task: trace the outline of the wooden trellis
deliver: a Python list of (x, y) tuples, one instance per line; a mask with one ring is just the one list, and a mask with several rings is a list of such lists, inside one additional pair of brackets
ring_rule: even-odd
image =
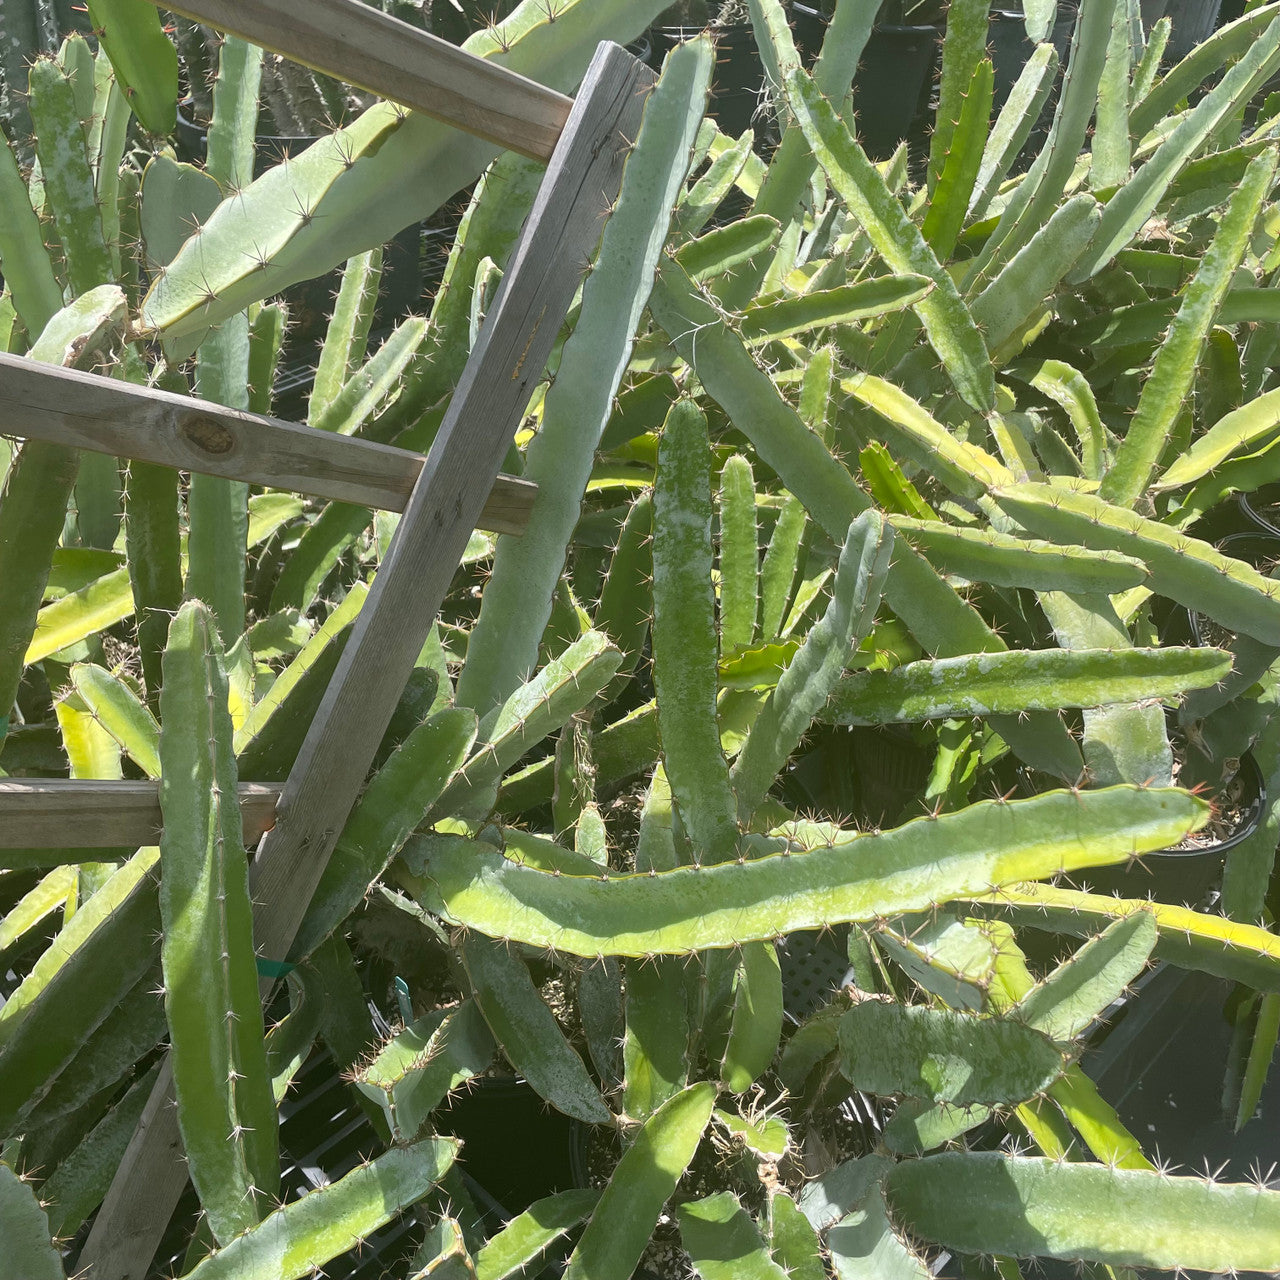
[[(281, 788), (244, 783), (239, 794), (247, 838), (266, 832), (251, 868), (255, 944), (265, 961), (284, 961), (475, 526), (518, 533), (526, 524), (535, 486), (499, 474), (499, 468), (543, 370), (615, 195), (653, 75), (617, 44), (601, 43), (574, 101), (353, 0), (291, 0), (284, 18), (273, 0), (166, 0), (165, 6), (548, 164), (544, 181), (434, 443), (427, 456), (11, 357), (0, 357), (0, 402), (7, 433), (404, 513), (289, 777)], [(164, 1066), (79, 1261), (96, 1280), (142, 1280), (187, 1180), (168, 1066)], [(155, 843), (160, 820), (156, 783), (11, 780), (0, 781), (0, 847), (83, 847)]]

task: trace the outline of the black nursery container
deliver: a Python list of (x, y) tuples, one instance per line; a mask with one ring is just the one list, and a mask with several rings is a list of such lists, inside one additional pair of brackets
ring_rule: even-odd
[[(716, 59), (708, 114), (726, 135), (736, 137), (749, 128), (757, 128), (757, 142), (762, 141), (760, 120), (756, 118), (764, 90), (764, 73), (750, 23), (739, 23), (716, 29), (713, 33), (716, 41)], [(656, 70), (660, 69), (669, 52), (677, 46), (702, 34), (705, 28), (688, 26), (656, 26), (648, 32), (649, 65)]]

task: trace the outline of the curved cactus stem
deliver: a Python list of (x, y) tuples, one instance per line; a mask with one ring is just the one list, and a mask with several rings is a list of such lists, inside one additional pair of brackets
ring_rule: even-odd
[(1196, 371), (1209, 333), (1228, 288), (1245, 253), (1263, 203), (1274, 183), (1277, 155), (1272, 148), (1251, 161), (1243, 180), (1232, 196), (1210, 246), (1182, 297), (1181, 305), (1156, 356), (1153, 369), (1144, 383), (1137, 410), (1099, 487), (1099, 497), (1121, 506), (1133, 506), (1147, 489), (1175, 423), (1194, 384)]
[(733, 272), (754, 255), (768, 251), (776, 245), (780, 235), (779, 225), (774, 219), (762, 216), (750, 216), (713, 229), (697, 239), (682, 245), (675, 253), (675, 260), (691, 280), (699, 283), (733, 278)]
[(36, 1196), (34, 1189), (20, 1178), (7, 1164), (0, 1163), (0, 1226), (3, 1230), (8, 1265), (14, 1268), (14, 1274), (23, 1276), (25, 1280), (66, 1280), (59, 1250), (53, 1245), (47, 1217)]
[(321, 991), (320, 984), (311, 971), (301, 970), (295, 975), (289, 975), (290, 1012), (269, 1030), (265, 1038), (265, 1049), (273, 1096), (278, 1106), (284, 1100), (296, 1076), (311, 1053), (319, 1034)]
[(1065, 1070), (1066, 1062), (1060, 1049), (1036, 1028), (1009, 1019), (979, 1018), (942, 1009), (865, 1000), (847, 1011), (840, 1020), (838, 1034), (841, 1072), (854, 1088), (878, 1094), (902, 1094), (961, 1105), (1021, 1102), (1043, 1091)]
[(476, 739), (475, 715), (464, 708), (450, 708), (436, 714), (413, 730), (371, 779), (352, 812), (325, 869), (289, 954), (294, 962), (306, 956), (350, 915), (438, 798), (467, 755)]
[(625, 1028), (623, 1040), (623, 1111), (628, 1118), (641, 1122), (653, 1114), (659, 1107), (687, 1085), (690, 1068), (690, 1043), (692, 1031), (685, 1002), (685, 969), (680, 959), (663, 957), (649, 963), (629, 962), (625, 967)]
[[(148, 883), (152, 891), (149, 904), (147, 891), (135, 892), (141, 879), (148, 877), (158, 858), (155, 849), (145, 849), (125, 861), (94, 894), (81, 904), (0, 1009), (0, 1063), (8, 1044), (62, 970), (71, 965), (75, 975), (66, 979), (68, 992), (75, 992), (92, 980), (114, 985), (125, 977), (124, 986), (110, 986), (116, 995), (110, 998), (98, 994), (92, 998), (103, 1004), (104, 1016), (113, 1002), (147, 966), (147, 950), (154, 954), (154, 946), (137, 953), (131, 945), (122, 948), (119, 963), (112, 972), (98, 972), (102, 957), (114, 944), (109, 936), (117, 929), (146, 928), (155, 924), (154, 876)], [(76, 1039), (93, 1027), (77, 1026)], [(41, 1009), (56, 1001), (56, 997), (48, 997)], [(117, 923), (119, 916), (129, 916), (127, 923)]]
[(158, 777), (160, 772), (159, 753), (159, 725), (145, 704), (122, 679), (93, 664), (83, 663), (72, 667), (71, 684), (94, 718), (142, 770), (149, 777)]
[(789, 1194), (777, 1189), (770, 1195), (768, 1203), (768, 1240), (770, 1252), (773, 1258), (793, 1280), (825, 1280), (826, 1273), (822, 1263), (820, 1247), (817, 1234)]
[(1098, 105), (1091, 147), (1090, 185), (1096, 190), (1122, 185), (1130, 176), (1132, 149), (1129, 121), (1131, 74), (1134, 58), (1133, 42), (1134, 32), (1130, 3), (1116, 4), (1112, 17), (1112, 26), (1103, 73), (1098, 85)]
[[(1235, 62), (1253, 48), (1280, 12), (1280, 6), (1273, 3), (1259, 7), (1217, 30), (1173, 67), (1145, 92), (1141, 92), (1141, 77), (1135, 77), (1134, 100), (1130, 121), (1131, 136), (1141, 139), (1164, 119), (1176, 113), (1180, 103), (1223, 67)], [(1159, 52), (1155, 67), (1148, 69), (1147, 74), (1154, 75), (1159, 69)], [(1148, 44), (1159, 43), (1154, 27)]]
[[(973, 97), (975, 76), (985, 55), (988, 32), (988, 9), (978, 0), (966, 0), (949, 10), (942, 50), (938, 106), (934, 128), (931, 136), (927, 183), (931, 198), (936, 200), (946, 167), (964, 143), (962, 120), (969, 99)], [(939, 257), (946, 257), (950, 248), (940, 251)], [(976, 149), (980, 155), (981, 144)]]
[(443, 792), (432, 812), (441, 816), (483, 816), (493, 808), (493, 792), (506, 770), (534, 746), (591, 704), (617, 671), (622, 655), (600, 632), (588, 631), (514, 693), (482, 722), (480, 728), (481, 745)]
[(1280, 1194), (1253, 1184), (1221, 1183), (1142, 1170), (1112, 1170), (1103, 1166), (983, 1153), (945, 1153), (895, 1165), (886, 1178), (889, 1202), (896, 1217), (915, 1234), (961, 1251), (1077, 1259), (1119, 1266), (1215, 1271), (1273, 1269), (1280, 1244)]
[(179, 95), (177, 50), (163, 29), (159, 13), (150, 7), (123, 0), (89, 0), (89, 14), (99, 41), (109, 57), (117, 79), (133, 111), (148, 132), (165, 136), (172, 133), (176, 123), (176, 108)]
[(240, 1280), (270, 1274), (281, 1280), (299, 1280), (320, 1265), (344, 1253), (399, 1213), (415, 1204), (443, 1177), (453, 1163), (460, 1144), (450, 1138), (435, 1138), (407, 1147), (395, 1147), (373, 1161), (362, 1164), (334, 1184), (312, 1191), (276, 1210), (257, 1225), (205, 1259), (187, 1274), (191, 1280)]
[[(848, 835), (803, 853), (782, 852), (719, 866), (684, 867), (665, 873), (597, 878), (552, 875), (507, 863), (495, 849), (432, 847), (413, 890), (427, 908), (490, 935), (584, 956), (671, 954), (722, 948), (830, 924), (870, 920), (934, 906), (1000, 886), (1083, 867), (1116, 863), (1175, 842), (1208, 819), (1207, 805), (1179, 791), (1118, 787), (1096, 792), (1056, 792), (1016, 803), (982, 802), (957, 813), (919, 819), (882, 835)], [(409, 854), (427, 852), (410, 843)]]
[(252, 932), (247, 866), (235, 796), (236, 776), (226, 682), (211, 614), (194, 601), (182, 607), (170, 628), (161, 699), (161, 806), (165, 824), (161, 845), (162, 954), (178, 1119), (193, 1181), (217, 1238), (225, 1243), (258, 1221), (258, 1194), (271, 1195), (278, 1176), (275, 1108), (267, 1075)]
[(606, 704), (621, 691), (627, 678), (640, 660), (649, 628), (650, 610), (648, 587), (652, 577), (652, 496), (645, 492), (637, 497), (629, 509), (619, 531), (617, 543), (609, 563), (593, 619), (594, 628), (608, 636), (624, 655), (617, 674), (601, 696)]
[[(993, 92), (994, 72), (990, 58), (983, 58), (965, 67), (971, 76), (969, 85), (951, 105), (959, 110), (947, 137), (943, 125), (947, 108), (940, 102), (937, 118), (938, 125), (933, 136), (934, 154), (941, 158), (936, 168), (931, 164), (930, 174), (932, 194), (921, 228), (923, 236), (940, 261), (945, 261), (952, 255), (969, 207), (980, 169), (989, 132)], [(948, 69), (946, 48), (944, 44), (942, 92), (945, 96), (955, 83)], [(985, 44), (986, 13), (980, 19), (979, 53)], [(946, 43), (952, 42), (953, 19), (948, 22)], [(971, 26), (972, 15), (966, 15)]]
[[(410, 1262), (407, 1280), (476, 1280), (475, 1265), (468, 1251), (462, 1223), (450, 1216), (444, 1216), (427, 1229), (420, 1246)], [(444, 1188), (451, 1197), (450, 1208), (460, 1213), (465, 1206), (470, 1211), (469, 1197), (464, 1203), (459, 1195), (457, 1207), (452, 1202), (457, 1184), (452, 1173), (446, 1177)], [(464, 1185), (461, 1193), (466, 1194)]]
[[(107, 1090), (116, 1086), (161, 1040), (166, 1032), (163, 1005), (160, 995), (161, 975), (158, 946), (152, 947), (152, 957), (129, 962), (129, 971), (140, 973), (130, 989), (122, 994), (100, 1025), (82, 1041), (74, 1055), (33, 1101), (27, 1123), (33, 1131), (47, 1125), (55, 1126), (89, 1106)], [(155, 915), (154, 902), (149, 909)]]
[(1280, 65), (1280, 19), (1276, 19), (1263, 31), (1249, 50), (1226, 72), (1216, 86), (1194, 106), (1107, 205), (1093, 242), (1070, 274), (1069, 281), (1077, 284), (1090, 278), (1108, 264), (1119, 250), (1126, 246), (1159, 205), (1171, 183), (1216, 129), (1253, 95)]
[(910, 449), (921, 458), (940, 481), (960, 496), (974, 498), (1012, 474), (998, 459), (978, 446), (958, 439), (907, 393), (886, 380), (871, 374), (859, 373), (841, 380), (841, 389), (880, 415)]
[(878, 506), (887, 514), (903, 516), (919, 521), (940, 522), (940, 518), (923, 498), (885, 446), (880, 441), (871, 441), (859, 452), (859, 469)]
[(383, 269), (383, 249), (378, 247), (348, 259), (326, 331), (308, 404), (308, 423), (313, 426), (324, 417), (341, 389), (364, 361)]
[(4, 131), (0, 128), (0, 205), (5, 209), (5, 217), (0, 223), (0, 263), (13, 306), (30, 338), (37, 336), (64, 304), (63, 293), (46, 248), (44, 232), (34, 209), (12, 145)]
[(886, 1210), (882, 1183), (877, 1183), (856, 1210), (831, 1227), (826, 1235), (827, 1249), (838, 1280), (855, 1280), (868, 1274), (868, 1268), (877, 1276), (890, 1280), (924, 1280), (933, 1274), (927, 1263), (895, 1229)]
[(751, 465), (742, 455), (734, 455), (726, 460), (721, 471), (719, 496), (720, 648), (725, 652), (749, 645), (755, 637), (758, 609), (758, 579), (759, 573), (758, 530), (756, 520), (756, 493)]
[(777, 1052), (783, 1024), (783, 998), (782, 975), (775, 945), (767, 941), (747, 944), (742, 948), (741, 957), (734, 974), (732, 992), (732, 1017), (720, 1069), (720, 1080), (734, 1093), (745, 1093), (757, 1079), (769, 1069)]
[(1014, 1014), (1057, 1042), (1070, 1043), (1091, 1025), (1125, 990), (1144, 968), (1157, 941), (1158, 932), (1155, 917), (1148, 912), (1136, 912), (1110, 925), (1104, 932), (1086, 944), (1017, 1002)]
[(46, 873), (36, 885), (9, 907), (0, 919), (0, 949), (7, 952), (18, 944), (46, 920), (65, 909), (73, 912), (79, 878), (78, 868), (73, 865), (61, 865)]
[(1226, 461), (1241, 462), (1245, 459), (1232, 456), (1271, 442), (1280, 423), (1280, 391), (1270, 391), (1221, 416), (1155, 479), (1153, 488), (1159, 492), (1190, 484), (1216, 472)]
[(620, 963), (612, 959), (603, 959), (595, 963), (584, 964), (580, 969), (577, 982), (577, 1003), (591, 1060), (601, 1081), (604, 1092), (609, 1093), (622, 1087), (624, 1074), (621, 1048), (625, 1031), (623, 978)]
[(475, 936), (463, 944), (462, 956), (478, 1005), (507, 1058), (538, 1094), (561, 1112), (589, 1124), (612, 1124), (613, 1117), (577, 1053), (569, 1044), (551, 1012), (538, 993), (523, 961), (509, 952), (503, 942)]
[(1049, 1097), (1068, 1121), (1079, 1133), (1094, 1156), (1106, 1165), (1124, 1169), (1151, 1169), (1155, 1166), (1143, 1155), (1139, 1142), (1124, 1126), (1115, 1110), (1100, 1095), (1095, 1084), (1076, 1063), (1049, 1090)]
[(134, 1131), (159, 1070), (157, 1064), (132, 1083), (124, 1095), (58, 1165), (41, 1186), (41, 1198), (47, 1207), (49, 1232), (55, 1237), (71, 1237), (102, 1201)]
[(1047, 101), (1057, 75), (1059, 60), (1056, 48), (1050, 43), (1038, 43), (1024, 65), (987, 138), (967, 213), (973, 218), (985, 217), (1001, 183), (1005, 180), (1021, 152)]
[(697, 861), (720, 862), (733, 855), (737, 841), (734, 800), (716, 718), (716, 667), (717, 643), (712, 586), (710, 455), (705, 418), (691, 401), (680, 401), (668, 415), (659, 447), (658, 475), (654, 501), (653, 666), (666, 775)]
[(269, 608), (274, 614), (291, 609), (300, 611), (309, 609), (316, 600), (325, 581), (341, 558), (374, 521), (374, 512), (351, 504), (334, 502), (327, 505), (316, 518), (305, 525), (292, 552), (286, 560), (272, 589)]
[(359, 363), (330, 399), (321, 403), (309, 402), (308, 423), (317, 429), (344, 435), (371, 434), (370, 425), (383, 410), (391, 406), (402, 395), (407, 371), (422, 358), (428, 335), (428, 323), (424, 318), (411, 316), (400, 323), (369, 358)]
[(866, 511), (851, 523), (840, 556), (830, 605), (779, 678), (777, 686), (752, 725), (731, 773), (739, 821), (746, 824), (835, 688), (851, 651), (870, 630), (878, 607), (894, 544), (893, 530), (874, 512)]
[(732, 1192), (725, 1191), (701, 1199), (682, 1203), (677, 1210), (682, 1242), (698, 1275), (705, 1280), (785, 1280), (788, 1274), (771, 1256), (759, 1229)]
[(914, 307), (929, 339), (962, 398), (977, 410), (988, 411), (995, 406), (994, 379), (985, 343), (948, 273), (944, 272), (934, 254), (835, 111), (808, 76), (797, 69), (787, 77), (787, 97), (807, 140), (839, 196), (865, 229), (877, 251), (894, 272), (920, 274), (932, 280), (936, 288)]
[(94, 1034), (112, 1020), (117, 1008), (152, 967), (156, 955), (155, 933), (159, 926), (153, 869), (157, 860), (155, 850), (144, 850), (128, 862), (77, 910), (2, 1009), (0, 1020), (0, 1131), (11, 1132), (56, 1088), (65, 1088), (60, 1077), (71, 1068), (79, 1054), (92, 1046)]
[(674, 50), (646, 103), (638, 137), (626, 165), (618, 198), (604, 230), (595, 266), (584, 284), (577, 326), (565, 344), (553, 385), (546, 393), (541, 428), (526, 450), (524, 476), (540, 486), (530, 522), (519, 538), (499, 537), (493, 568), (468, 645), (467, 661), (458, 683), (458, 700), (484, 715), (535, 668), (538, 645), (586, 491), (595, 449), (612, 411), (613, 399), (630, 360), (634, 333), (644, 307), (703, 112), (712, 63), (710, 40), (696, 40)]
[[(280, 769), (278, 743), (282, 734), (298, 734), (298, 722), (308, 722), (337, 659), (347, 629), (363, 605), (368, 592), (367, 586), (358, 582), (276, 679), (267, 693), (257, 701), (236, 734), (234, 744), (245, 777), (255, 780), (269, 780), (261, 768), (269, 761)], [(290, 761), (283, 761), (283, 770), (287, 773)]]
[[(79, 590), (62, 597), (41, 609), (36, 618), (34, 633), (24, 656), (25, 663), (30, 665), (84, 640), (129, 617), (134, 610), (127, 569), (120, 569), (104, 575)], [(30, 442), (27, 448), (39, 442)]]
[[(63, 645), (43, 650), (32, 643), (52, 556), (62, 531), (67, 504), (78, 472), (79, 453), (61, 446), (33, 439), (24, 443), (7, 471), (0, 499), (0, 574), (6, 583), (7, 606), (0, 621), (0, 724), (5, 731), (24, 665), (44, 657)], [(113, 342), (126, 317), (124, 295), (115, 286), (101, 286), (74, 300), (50, 319), (29, 353), (33, 359), (71, 367), (90, 367)], [(75, 599), (69, 605), (57, 600), (58, 616), (79, 613)], [(66, 644), (83, 637), (83, 633), (61, 643)]]
[(450, 1092), (486, 1070), (492, 1062), (495, 1044), (475, 1001), (469, 999), (451, 1010), (434, 1010), (390, 1040), (367, 1065), (362, 1066), (354, 1079), (357, 1087), (383, 1109), (394, 1143), (410, 1143), (418, 1137), (432, 1112)]
[(58, 700), (54, 708), (60, 734), (73, 778), (119, 779), (123, 776), (119, 744), (96, 719), (85, 702), (75, 692)]
[(1100, 481), (1109, 461), (1108, 444), (1094, 393), (1087, 380), (1077, 369), (1062, 361), (1046, 360), (1034, 365), (1015, 366), (1013, 371), (1020, 377), (1026, 377), (1031, 385), (1065, 411), (1079, 439), (1084, 476)]
[(760, 567), (760, 637), (768, 642), (778, 636), (791, 598), (807, 523), (807, 517), (803, 505), (794, 495), (788, 494), (785, 498)]
[(992, 494), (1000, 508), (1037, 536), (1133, 556), (1148, 566), (1151, 590), (1212, 617), (1220, 623), (1270, 644), (1280, 633), (1280, 583), (1268, 579), (1243, 562), (1224, 556), (1206, 543), (1112, 505), (1092, 495), (1054, 486), (1025, 483), (994, 488)]
[[(36, 152), (40, 161), (45, 194), (54, 225), (66, 257), (67, 280), (73, 298), (108, 282), (114, 274), (105, 240), (82, 120), (92, 114), (92, 108), (81, 111), (72, 79), (57, 61), (39, 58), (31, 69), (29, 104), (36, 133)], [(91, 62), (86, 86), (92, 95)]]
[(1089, 936), (1106, 923), (1144, 909), (1154, 914), (1159, 934), (1154, 957), (1181, 967), (1202, 971), (1243, 983), (1259, 991), (1280, 991), (1280, 940), (1267, 930), (1182, 907), (1139, 899), (1123, 899), (1042, 885), (1018, 885), (973, 900), (998, 908), (1000, 914), (1020, 924), (1080, 936)]
[(974, 922), (960, 920), (950, 914), (940, 914), (936, 919), (912, 917), (877, 930), (873, 935), (876, 946), (882, 950), (920, 987), (943, 1000), (950, 1008), (984, 1012), (996, 962), (996, 951), (988, 930)]
[(674, 225), (682, 242), (689, 241), (701, 232), (734, 185), (752, 153), (754, 136), (751, 130), (747, 130), (711, 160), (704, 172), (682, 195), (675, 213)]
[(1064, 202), (971, 302), (971, 313), (982, 330), (994, 361), (1002, 364), (1024, 345), (1020, 336), (1025, 326), (1045, 308), (1097, 230), (1102, 213), (1094, 197), (1081, 193)]
[(797, 297), (768, 298), (748, 307), (742, 315), (739, 328), (745, 340), (753, 345), (791, 337), (830, 326), (880, 317), (915, 305), (932, 290), (932, 282), (922, 275), (901, 274), (874, 278), (850, 284), (803, 294)]
[(820, 718), (837, 724), (885, 724), (1050, 708), (1091, 707), (1150, 698), (1174, 697), (1190, 688), (1210, 687), (1230, 671), (1230, 657), (1222, 650), (1171, 647), (1163, 649), (1025, 650), (909, 663), (889, 671), (852, 672), (841, 679)]
[(705, 1081), (687, 1088), (667, 1101), (645, 1124), (618, 1162), (582, 1237), (569, 1258), (564, 1280), (624, 1280), (635, 1268), (666, 1203), (692, 1159), (712, 1114), (716, 1092), (714, 1084)]
[[(389, 103), (377, 103), (351, 124), (263, 175), (234, 200), (226, 200), (195, 243), (189, 242), (162, 280), (157, 281), (143, 307), (146, 323), (175, 337), (193, 334), (302, 279), (309, 278), (395, 236), (403, 228), (427, 216), (479, 175), (494, 154), (494, 147), (422, 114), (408, 114)], [(663, 7), (663, 0), (566, 0), (551, 7), (541, 1), (524, 4), (498, 28), (479, 31), (464, 46), (478, 56), (493, 57), (516, 72), (566, 92), (577, 83), (602, 38), (625, 42), (638, 36)], [(253, 243), (269, 263), (264, 270), (241, 250)]]
[(529, 1209), (513, 1218), (475, 1254), (476, 1280), (507, 1280), (535, 1260), (551, 1245), (587, 1217), (596, 1206), (601, 1194), (596, 1188), (576, 1188), (546, 1197), (534, 1203)]
[(1113, 594), (1143, 585), (1148, 577), (1145, 567), (1138, 559), (1113, 552), (1089, 552), (1082, 548), (1066, 548), (1057, 543), (1017, 537), (991, 529), (947, 524), (935, 518), (919, 519), (906, 516), (891, 516), (888, 520), (898, 534), (917, 549), (941, 573), (998, 586), (1081, 593)]

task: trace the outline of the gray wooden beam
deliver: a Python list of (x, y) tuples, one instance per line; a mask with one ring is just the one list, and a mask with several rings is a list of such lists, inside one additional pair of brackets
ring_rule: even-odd
[[(419, 453), (233, 409), (154, 388), (143, 387), (0, 353), (0, 435), (32, 439), (389, 511), (403, 511), (426, 459)], [(513, 477), (499, 475), (477, 519), (477, 527), (493, 532), (519, 534), (526, 528), (537, 486)]]
[[(119, 847), (135, 848), (158, 843), (162, 824), (157, 781), (118, 781), (0, 778), (0, 849), (29, 848), (85, 849)], [(246, 846), (253, 847), (273, 824), (281, 786), (245, 782), (238, 789)]]
[(284, 7), (276, 0), (152, 0), (161, 7), (234, 34), (273, 52), (446, 122), (472, 134), (536, 159), (549, 160), (569, 115), (572, 99), (356, 0), (290, 0)]

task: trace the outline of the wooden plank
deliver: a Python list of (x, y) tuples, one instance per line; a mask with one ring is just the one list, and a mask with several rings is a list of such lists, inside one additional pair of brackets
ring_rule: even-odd
[[(651, 73), (621, 48), (605, 44), (593, 60), (504, 280), (400, 524), (281, 797), (276, 825), (266, 837), (250, 872), (255, 908), (254, 937), (262, 958), (284, 960), (458, 563), (484, 492), (510, 445), (619, 187), (629, 139), (635, 138)], [(183, 1188), (172, 1172), (171, 1150), (177, 1127), (174, 1109), (156, 1102), (159, 1082), (147, 1109), (154, 1122), (130, 1145), (78, 1262), (96, 1280), (142, 1280)]]
[(535, 159), (549, 160), (568, 118), (572, 99), (356, 0), (292, 0), (282, 9), (278, 0), (153, 0), (161, 7), (234, 34), (271, 51), (453, 125), (465, 131)]
[[(33, 848), (87, 849), (154, 845), (159, 841), (162, 825), (157, 781), (113, 781), (0, 778), (0, 849)], [(254, 847), (274, 822), (281, 786), (241, 782), (239, 796), (246, 847)]]
[[(2, 433), (325, 498), (383, 510), (403, 511), (425, 460), (423, 454), (221, 406), (191, 397), (135, 385), (0, 353), (0, 421)], [(478, 518), (477, 527), (496, 533), (522, 533), (528, 521), (537, 485), (500, 474)]]

